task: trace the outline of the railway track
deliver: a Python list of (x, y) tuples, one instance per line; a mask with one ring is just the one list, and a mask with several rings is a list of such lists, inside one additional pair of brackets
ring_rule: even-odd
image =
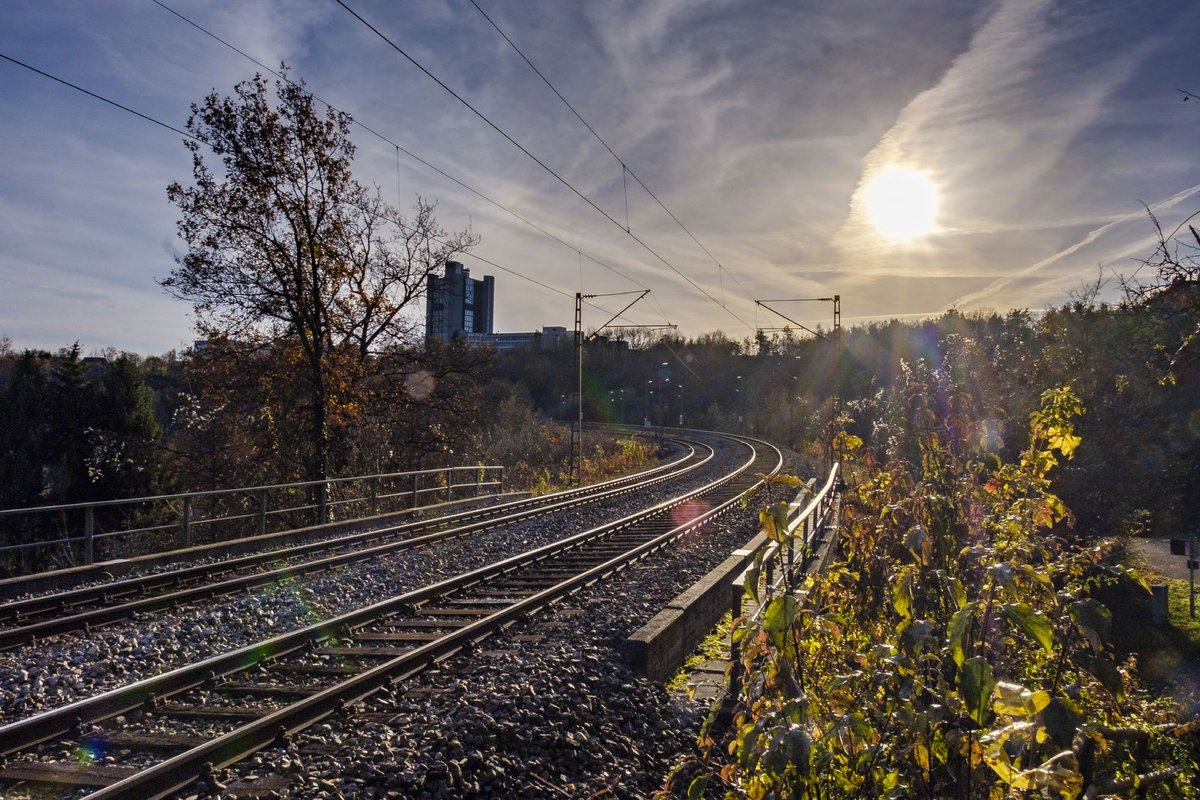
[[(155, 798), (167, 796), (264, 747), (280, 741), (384, 688), (399, 685), (436, 661), (467, 650), (519, 620), (661, 548), (739, 504), (741, 495), (759, 481), (757, 474), (777, 472), (782, 460), (777, 450), (745, 439), (749, 454), (734, 470), (705, 486), (622, 519), (375, 604), (0, 728), (0, 754), (7, 758), (0, 779), (20, 786), (23, 782), (97, 788), (88, 798)], [(68, 763), (54, 757), (61, 753), (121, 753), (123, 763)]]
[(40, 638), (129, 619), (134, 615), (174, 608), (182, 604), (272, 585), (283, 579), (319, 573), (350, 564), (551, 513), (628, 494), (676, 479), (704, 465), (714, 456), (711, 446), (682, 442), (684, 455), (658, 467), (591, 486), (469, 510), (431, 519), (414, 521), (308, 543), (273, 549), (211, 563), (185, 566), (0, 604), (0, 651), (36, 642)]

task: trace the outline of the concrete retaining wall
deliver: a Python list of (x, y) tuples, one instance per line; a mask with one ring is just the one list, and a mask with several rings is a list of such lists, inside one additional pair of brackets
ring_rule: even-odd
[(645, 625), (623, 642), (623, 653), (626, 661), (634, 670), (656, 682), (666, 682), (682, 664), (685, 659), (713, 629), (730, 606), (730, 582), (752, 562), (756, 552), (768, 542), (765, 534), (759, 533), (717, 567), (674, 599)]

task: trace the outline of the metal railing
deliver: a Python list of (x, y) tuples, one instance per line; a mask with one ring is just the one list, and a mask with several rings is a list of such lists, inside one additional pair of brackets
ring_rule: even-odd
[(773, 541), (765, 546), (760, 557), (756, 556), (754, 562), (735, 578), (730, 587), (731, 607), (734, 619), (742, 616), (748, 581), (758, 581), (758, 607), (751, 616), (757, 619), (772, 598), (792, 585), (796, 576), (805, 572), (810, 564), (814, 540), (817, 534), (831, 522), (840, 474), (840, 464), (835, 462), (824, 485), (806, 501), (802, 498), (809, 492), (801, 492), (789, 506), (787, 531), (781, 542)]
[[(98, 558), (123, 558), (259, 534), (361, 518), (417, 508), (433, 500), (443, 502), (503, 492), (503, 466), (460, 466), (248, 487), (0, 510), (0, 577), (58, 566), (95, 563)], [(51, 551), (40, 558), (29, 558), (35, 551)]]
[[(756, 622), (760, 620), (771, 600), (795, 586), (795, 578), (809, 569), (815, 536), (831, 522), (835, 510), (840, 474), (840, 463), (834, 462), (824, 486), (807, 501), (803, 499), (807, 492), (802, 491), (789, 506), (787, 530), (781, 541), (770, 541), (756, 557), (753, 563), (734, 579), (730, 586), (731, 609), (735, 627), (731, 629), (731, 638), (736, 627), (736, 621), (744, 615)], [(731, 640), (734, 667), (729, 674), (729, 693), (735, 696), (741, 691), (742, 675), (736, 655), (738, 646), (735, 640)], [(755, 588), (756, 607), (749, 611), (744, 608), (751, 583)], [(800, 561), (796, 561), (797, 549), (800, 553)]]

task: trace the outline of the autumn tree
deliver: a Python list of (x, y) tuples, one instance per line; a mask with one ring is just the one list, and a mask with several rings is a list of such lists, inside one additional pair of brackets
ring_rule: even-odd
[(415, 324), (409, 313), (423, 294), (427, 275), (478, 241), (467, 229), (450, 235), (437, 224), (432, 205), (418, 198), (414, 216), (406, 218), (353, 178), (351, 165), (355, 150), (348, 134), (351, 117), (332, 108), (322, 110), (303, 84), (287, 80), (286, 75), (275, 86), (273, 103), (262, 75), (236, 85), (232, 98), (212, 94), (193, 107), (186, 127), (193, 139), (184, 143), (192, 154), (192, 185), (169, 185), (168, 198), (182, 212), (176, 228), (188, 249), (163, 285), (171, 294), (194, 304), (199, 332), (250, 371), (260, 369), (264, 354), (294, 354), (294, 371), (303, 378), (308, 434), (305, 472), (311, 480), (327, 477), (332, 426), (342, 408), (350, 406), (376, 352), (398, 344), (412, 334)]

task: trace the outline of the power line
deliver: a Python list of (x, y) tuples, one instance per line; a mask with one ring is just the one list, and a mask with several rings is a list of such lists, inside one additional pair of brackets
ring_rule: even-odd
[[(347, 113), (351, 122), (415, 161), (551, 239), (626, 280), (642, 288), (650, 288), (602, 260), (590, 255), (512, 209), (500, 203), (456, 177), (419, 156)], [(151, 0), (156, 4), (193, 28), (223, 45), (289, 85), (298, 86), (288, 76), (272, 68), (159, 0)], [(338, 113), (345, 113), (335, 106), (304, 87), (304, 91), (315, 100)]]
[(334, 0), (393, 49), (528, 157), (609, 221), (623, 231), (652, 255), (682, 278), (703, 295), (719, 306), (749, 329), (754, 330), (751, 325), (735, 313), (719, 302), (706, 290), (681, 271), (635, 234), (628, 231), (612, 216), (525, 147), (459, 94), (353, 9), (343, 0)]
[[(521, 58), (587, 129), (604, 147), (622, 167), (622, 178), (627, 172), (667, 214), (717, 266), (729, 272), (684, 224), (626, 163), (600, 135), (595, 129), (578, 111), (485, 11), (473, 0), (469, 0), (476, 9)], [(746, 294), (748, 299), (754, 299), (733, 273), (729, 275)], [(628, 220), (628, 202), (626, 197), (626, 216)], [(628, 221), (625, 232), (629, 232)]]
[(189, 133), (108, 98), (102, 96), (71, 82), (51, 74), (0, 52), (0, 58), (22, 67), (35, 73), (80, 92), (100, 101), (136, 116), (144, 120), (184, 136), (189, 139), (208, 146), (206, 143)]
[[(211, 149), (211, 144), (187, 132), (70, 82), (0, 52), (0, 58), (27, 69), (38, 74), (147, 121), (181, 135)], [(573, 298), (572, 294), (544, 283), (487, 259), (472, 254), (466, 253), (477, 260), (566, 297)], [(597, 305), (589, 303), (595, 309), (611, 314), (609, 310)], [(446, 244), (441, 240), (431, 237), (435, 243)]]

